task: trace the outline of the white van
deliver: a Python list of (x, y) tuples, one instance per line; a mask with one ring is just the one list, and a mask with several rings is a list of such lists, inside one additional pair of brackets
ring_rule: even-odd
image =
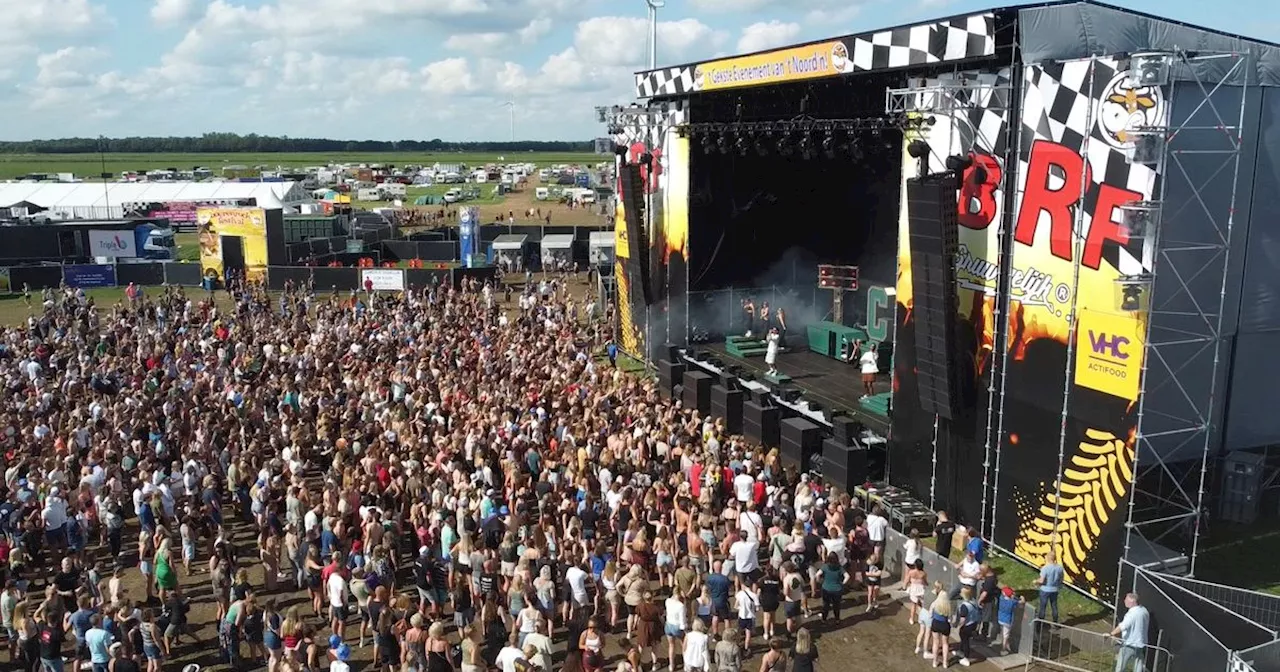
[(550, 197), (549, 189), (546, 187), (536, 187), (535, 190), (535, 196), (536, 200), (541, 201), (547, 201)]
[(443, 196), (443, 201), (450, 204), (460, 202), (462, 195), (461, 189), (453, 188), (455, 189), (448, 189)]
[(356, 200), (363, 201), (378, 201), (383, 200), (382, 193), (381, 191), (375, 188), (363, 188), (357, 190)]

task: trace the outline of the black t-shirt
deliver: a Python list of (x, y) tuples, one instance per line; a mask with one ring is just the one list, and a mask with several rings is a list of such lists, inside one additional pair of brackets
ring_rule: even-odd
[(811, 532), (804, 536), (805, 558), (807, 564), (812, 566), (817, 564), (822, 560), (821, 555), (821, 550), (823, 547), (821, 537)]
[(953, 539), (956, 529), (956, 525), (950, 521), (937, 523), (934, 531), (937, 542), (937, 552), (944, 554), (949, 553), (952, 548)]
[(759, 600), (761, 604), (766, 604), (777, 605), (780, 599), (781, 585), (779, 578), (772, 576), (765, 576), (759, 582)]
[(60, 572), (54, 576), (54, 585), (59, 592), (74, 592), (76, 588), (80, 585), (80, 576), (78, 572)]
[(818, 658), (818, 653), (817, 648), (811, 645), (810, 650), (806, 653), (802, 654), (792, 651), (791, 655), (792, 663), (792, 672), (816, 672), (816, 661)]
[(579, 515), (584, 530), (590, 530), (595, 533), (599, 518), (599, 514), (594, 507), (585, 508)]
[(428, 589), (432, 587), (433, 562), (428, 558), (419, 557), (415, 564), (415, 582), (418, 588)]
[(61, 658), (61, 653), (65, 637), (65, 631), (58, 625), (53, 625), (43, 624), (40, 626), (39, 637), (40, 641), (39, 645), (41, 658), (46, 659), (56, 659)]
[(988, 605), (995, 601), (998, 594), (998, 577), (993, 574), (983, 578), (980, 585), (979, 599), (979, 603), (984, 606)]

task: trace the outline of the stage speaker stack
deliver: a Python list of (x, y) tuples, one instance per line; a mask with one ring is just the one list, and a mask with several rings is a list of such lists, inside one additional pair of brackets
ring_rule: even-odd
[(781, 455), (783, 459), (793, 464), (799, 464), (802, 473), (808, 472), (812, 465), (812, 457), (820, 451), (822, 435), (820, 426), (804, 418), (789, 418), (781, 421)]
[(682, 400), (685, 408), (696, 409), (700, 415), (705, 415), (710, 412), (711, 402), (710, 392), (713, 381), (711, 374), (698, 370), (693, 371), (685, 371), (683, 375), (683, 395)]
[(676, 386), (683, 380), (683, 376), (686, 370), (686, 365), (682, 362), (663, 359), (658, 361), (658, 373), (661, 390), (669, 394), (673, 391)]
[(855, 486), (863, 484), (868, 478), (867, 457), (867, 450), (859, 444), (844, 442), (835, 438), (827, 438), (822, 443), (823, 477), (829, 483), (847, 493), (852, 492)]
[(711, 414), (716, 417), (723, 418), (728, 432), (733, 435), (742, 434), (743, 430), (743, 392), (738, 389), (730, 389), (722, 384), (712, 385), (710, 393), (711, 405)]
[(646, 305), (652, 305), (655, 301), (649, 263), (649, 245), (644, 224), (645, 218), (645, 186), (640, 164), (636, 163), (622, 166), (619, 178), (623, 206), (630, 259), (637, 270)]
[(758, 442), (767, 447), (775, 447), (779, 446), (780, 430), (780, 408), (766, 402), (762, 404), (760, 400), (743, 402), (743, 433), (749, 438)]
[(946, 173), (907, 180), (909, 246), (911, 260), (919, 400), (923, 410), (949, 420), (954, 419), (961, 404), (955, 328), (958, 317), (955, 266), (958, 244), (957, 199), (958, 182), (954, 174)]

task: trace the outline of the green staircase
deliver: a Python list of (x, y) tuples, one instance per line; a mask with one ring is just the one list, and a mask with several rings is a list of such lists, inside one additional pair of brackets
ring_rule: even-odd
[(891, 396), (891, 392), (886, 392), (859, 399), (859, 405), (863, 411), (882, 417), (888, 418), (888, 413)]
[(766, 373), (762, 376), (767, 380), (776, 385), (786, 384), (791, 382), (792, 378), (784, 374), (778, 373), (777, 375)]
[[(725, 348), (727, 352), (731, 355), (742, 358), (763, 357), (767, 351), (767, 344), (765, 340), (753, 337), (739, 336), (731, 336), (726, 339)], [(779, 352), (785, 352), (786, 348), (780, 348)]]
[(833, 358), (839, 358), (841, 341), (845, 339), (863, 343), (867, 342), (868, 336), (864, 329), (846, 326), (831, 322), (823, 322), (807, 325), (807, 339), (809, 349), (818, 354)]

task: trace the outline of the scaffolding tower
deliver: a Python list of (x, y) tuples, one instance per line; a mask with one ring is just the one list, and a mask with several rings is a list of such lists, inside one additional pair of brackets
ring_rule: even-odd
[[(1131, 237), (1144, 237), (1144, 274), (1119, 278), (1117, 292), (1124, 310), (1126, 302), (1140, 302), (1147, 319), (1134, 448), (1134, 465), (1122, 560), (1150, 569), (1194, 575), (1205, 513), (1207, 476), (1220, 434), (1222, 408), (1217, 399), (1224, 385), (1232, 328), (1224, 323), (1241, 164), (1245, 142), (1245, 115), (1250, 67), (1249, 53), (1175, 51), (1131, 55), (1131, 71), (1138, 85), (1162, 88), (1172, 114), (1188, 109), (1186, 116), (1169, 118), (1168, 125), (1135, 130), (1129, 162), (1156, 166), (1159, 176), (1151, 200), (1122, 206), (1121, 215)], [(1189, 97), (1193, 102), (1175, 109), (1173, 102)]]

